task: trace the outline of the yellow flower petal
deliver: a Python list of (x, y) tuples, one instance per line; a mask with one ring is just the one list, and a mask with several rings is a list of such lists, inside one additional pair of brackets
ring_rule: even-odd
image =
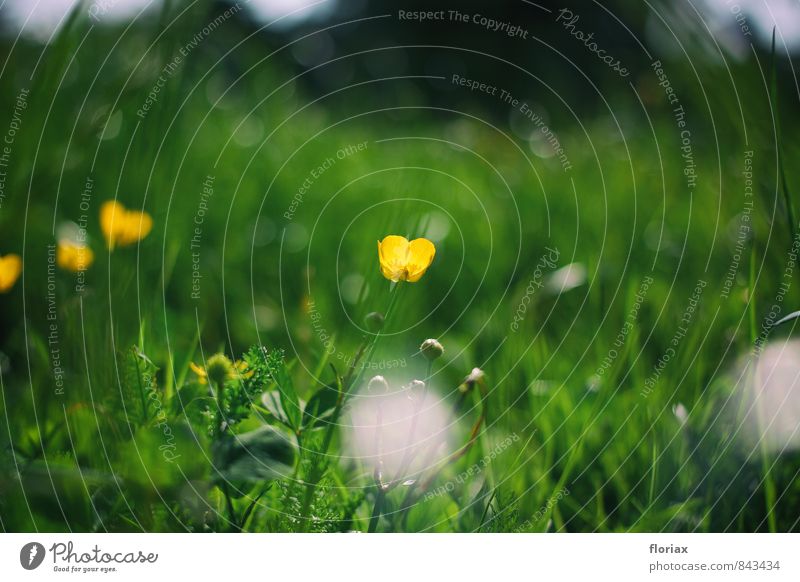
[(435, 247), (431, 241), (423, 238), (413, 240), (409, 244), (409, 256), (407, 266), (407, 280), (410, 282), (415, 282), (419, 280), (431, 264), (435, 255)]
[(135, 243), (147, 236), (151, 230), (153, 222), (151, 217), (148, 213), (128, 210), (120, 203), (113, 201), (107, 201), (101, 206), (100, 215), (101, 228), (109, 249), (113, 249), (116, 245), (125, 246)]
[(254, 374), (254, 370), (249, 370), (246, 362), (242, 360), (235, 360), (234, 367), (241, 378), (247, 379), (251, 378)]
[(405, 273), (405, 265), (407, 261), (409, 241), (404, 237), (395, 235), (388, 235), (383, 240), (378, 242), (379, 259), (381, 271), (384, 277), (395, 282), (404, 279)]
[(115, 220), (124, 210), (121, 205), (113, 201), (108, 201), (103, 203), (100, 210), (100, 220), (101, 230), (107, 242), (109, 248), (113, 249), (116, 238), (114, 228), (116, 224)]
[(94, 258), (93, 250), (86, 246), (77, 245), (67, 241), (59, 241), (57, 248), (56, 259), (59, 267), (66, 270), (74, 272), (81, 272), (87, 270), (93, 262)]
[(410, 242), (404, 237), (396, 235), (389, 235), (377, 244), (381, 271), (384, 277), (395, 282), (402, 281), (416, 282), (420, 279), (432, 262), (435, 254), (435, 247), (429, 240), (422, 238)]
[(3, 257), (0, 257), (0, 293), (5, 293), (11, 289), (20, 275), (22, 270), (22, 260), (17, 254), (9, 254)]
[(198, 376), (198, 380), (200, 384), (205, 384), (207, 381), (207, 374), (205, 369), (197, 365), (190, 361), (190, 367), (194, 373)]

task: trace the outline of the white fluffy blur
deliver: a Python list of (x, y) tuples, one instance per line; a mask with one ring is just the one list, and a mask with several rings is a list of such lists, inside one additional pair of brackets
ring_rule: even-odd
[(414, 479), (423, 471), (439, 463), (453, 452), (451, 432), (454, 425), (448, 405), (433, 391), (413, 390), (405, 387), (378, 394), (364, 391), (354, 397), (345, 420), (344, 444), (347, 457), (357, 460), (372, 471), (380, 471), (383, 482)]
[(800, 447), (800, 340), (782, 340), (773, 341), (766, 344), (758, 358), (750, 359), (739, 367), (737, 390), (739, 394), (737, 416), (740, 423), (741, 434), (750, 446), (765, 446), (768, 451), (778, 453), (794, 450)]

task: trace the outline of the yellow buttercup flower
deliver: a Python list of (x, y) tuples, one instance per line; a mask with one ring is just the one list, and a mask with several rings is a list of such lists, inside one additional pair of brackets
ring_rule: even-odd
[(57, 248), (56, 258), (57, 264), (60, 268), (77, 273), (87, 270), (93, 262), (94, 258), (94, 253), (88, 246), (78, 245), (68, 241), (59, 241)]
[(402, 281), (415, 282), (421, 278), (433, 261), (435, 253), (435, 247), (432, 242), (424, 238), (419, 238), (409, 242), (404, 236), (390, 235), (378, 242), (378, 251), (381, 271), (384, 277), (394, 282)]
[(109, 249), (113, 250), (114, 246), (126, 246), (139, 241), (148, 235), (152, 227), (152, 217), (145, 212), (134, 211), (126, 209), (122, 204), (114, 201), (107, 201), (100, 208), (100, 218), (101, 228)]
[(5, 256), (0, 256), (0, 293), (4, 293), (8, 291), (12, 288), (22, 271), (22, 260), (17, 254), (9, 254)]

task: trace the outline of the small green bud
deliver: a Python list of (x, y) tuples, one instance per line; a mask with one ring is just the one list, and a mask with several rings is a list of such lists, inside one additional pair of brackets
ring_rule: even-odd
[(384, 377), (380, 375), (376, 375), (369, 381), (367, 389), (370, 393), (377, 394), (384, 394), (389, 392), (389, 387), (388, 383)]
[(365, 316), (364, 320), (367, 330), (371, 332), (377, 332), (381, 330), (385, 322), (385, 319), (383, 314), (379, 312), (370, 312)]
[(432, 361), (437, 359), (443, 355), (444, 349), (440, 342), (435, 339), (427, 339), (420, 345), (420, 352), (427, 360)]
[(230, 379), (234, 376), (234, 368), (231, 360), (221, 353), (212, 356), (208, 359), (206, 369), (208, 379), (214, 386), (218, 387), (222, 386)]
[(408, 398), (411, 400), (417, 400), (422, 397), (425, 392), (426, 386), (425, 382), (418, 380), (414, 380), (407, 386), (408, 392)]
[(463, 393), (469, 392), (475, 385), (479, 383), (483, 383), (485, 378), (485, 373), (479, 368), (475, 367), (465, 379), (458, 389)]

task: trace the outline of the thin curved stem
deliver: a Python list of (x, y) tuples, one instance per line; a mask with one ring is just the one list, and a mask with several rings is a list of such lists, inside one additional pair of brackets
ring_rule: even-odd
[(379, 485), (377, 489), (376, 497), (368, 527), (368, 533), (376, 533), (377, 528), (382, 511), (385, 499), (386, 491)]

